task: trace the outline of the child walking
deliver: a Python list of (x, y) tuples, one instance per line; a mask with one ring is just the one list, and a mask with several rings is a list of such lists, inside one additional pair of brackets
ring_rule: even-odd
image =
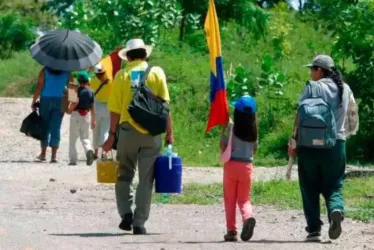
[(224, 199), (226, 218), (227, 233), (224, 237), (225, 241), (237, 241), (238, 237), (236, 219), (236, 206), (238, 206), (242, 216), (243, 226), (241, 234), (241, 239), (246, 242), (252, 238), (256, 222), (253, 216), (252, 207), (250, 201), (252, 172), (253, 168), (252, 161), (257, 149), (256, 101), (250, 96), (244, 96), (235, 101), (234, 119), (233, 123), (230, 123), (221, 138), (220, 148), (222, 152), (221, 161), (225, 162), (224, 169)]
[(86, 165), (92, 165), (94, 158), (94, 154), (91, 142), (89, 138), (90, 127), (94, 130), (96, 122), (95, 120), (94, 103), (94, 95), (92, 91), (89, 87), (89, 76), (87, 71), (79, 71), (77, 78), (79, 84), (78, 93), (78, 103), (71, 104), (69, 107), (69, 113), (71, 114), (70, 125), (69, 150), (69, 155), (70, 161), (69, 165), (77, 165), (78, 157), (76, 146), (76, 141), (80, 138), (86, 154)]

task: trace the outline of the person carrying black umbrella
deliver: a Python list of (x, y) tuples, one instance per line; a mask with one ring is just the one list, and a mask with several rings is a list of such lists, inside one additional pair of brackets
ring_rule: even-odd
[(46, 138), (41, 144), (42, 149), (40, 155), (36, 158), (40, 161), (46, 161), (46, 151), (48, 146), (52, 147), (52, 153), (51, 162), (55, 163), (60, 140), (60, 130), (63, 117), (62, 107), (62, 99), (69, 81), (73, 81), (73, 77), (69, 72), (85, 69), (95, 65), (102, 58), (102, 49), (98, 44), (87, 36), (79, 32), (70, 30), (58, 30), (51, 31), (36, 39), (31, 46), (30, 50), (32, 57), (42, 65), (45, 66), (41, 71), (38, 78), (36, 90), (35, 90), (31, 107), (34, 111), (36, 102), (40, 96), (40, 113), (42, 118), (45, 122), (45, 132)]
[(40, 97), (40, 113), (45, 125), (45, 139), (41, 143), (41, 153), (36, 159), (40, 161), (46, 161), (46, 156), (47, 148), (49, 145), (52, 149), (51, 163), (57, 163), (57, 153), (60, 141), (60, 130), (64, 114), (62, 111), (62, 99), (68, 83), (73, 80), (72, 75), (68, 72), (58, 70), (54, 70), (45, 66), (40, 72), (38, 79), (31, 106), (34, 111), (35, 109), (35, 103)]

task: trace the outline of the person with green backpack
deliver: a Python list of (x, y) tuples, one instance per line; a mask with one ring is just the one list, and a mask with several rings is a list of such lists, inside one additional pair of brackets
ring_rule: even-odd
[(298, 103), (298, 109), (292, 136), (290, 139), (288, 152), (290, 157), (298, 156), (298, 172), (304, 212), (307, 223), (306, 230), (308, 234), (306, 241), (320, 241), (322, 223), (320, 219), (320, 193), (324, 197), (326, 204), (330, 226), (329, 231), (329, 239), (337, 239), (341, 235), (342, 229), (341, 224), (344, 217), (344, 202), (342, 193), (346, 164), (346, 138), (350, 133), (345, 128), (345, 123), (348, 107), (354, 98), (349, 86), (343, 82), (342, 76), (335, 66), (333, 59), (326, 55), (318, 55), (311, 64), (306, 65), (311, 71), (312, 80), (308, 81)]

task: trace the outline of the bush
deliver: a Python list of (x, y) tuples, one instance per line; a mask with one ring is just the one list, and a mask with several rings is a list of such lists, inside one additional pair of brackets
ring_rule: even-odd
[(10, 58), (14, 52), (24, 50), (28, 42), (32, 40), (33, 36), (31, 32), (31, 28), (30, 21), (22, 16), (19, 12), (7, 11), (6, 12), (0, 11), (0, 58), (5, 59)]

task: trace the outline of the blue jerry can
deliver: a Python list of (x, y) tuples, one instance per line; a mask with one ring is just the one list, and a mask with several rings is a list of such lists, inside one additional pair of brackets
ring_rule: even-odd
[(169, 155), (161, 156), (156, 160), (155, 167), (155, 189), (156, 193), (178, 193), (178, 194), (182, 192), (182, 159), (174, 154)]

